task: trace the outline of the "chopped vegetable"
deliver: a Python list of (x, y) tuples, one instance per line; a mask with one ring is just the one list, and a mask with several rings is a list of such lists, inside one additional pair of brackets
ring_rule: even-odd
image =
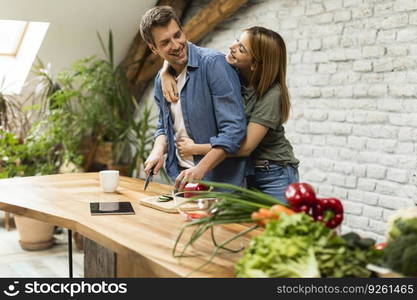
[(189, 220), (195, 220), (200, 219), (206, 217), (207, 217), (208, 214), (205, 212), (183, 212)]
[(167, 202), (173, 200), (173, 196), (172, 196), (168, 194), (164, 194), (166, 195), (162, 195), (158, 197), (157, 201), (160, 202)]

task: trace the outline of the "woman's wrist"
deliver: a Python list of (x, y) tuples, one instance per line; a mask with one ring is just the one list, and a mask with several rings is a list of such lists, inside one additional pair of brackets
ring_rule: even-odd
[(209, 144), (194, 144), (192, 149), (193, 155), (204, 155), (208, 153), (211, 149), (211, 145)]
[(184, 154), (185, 152), (188, 156), (197, 155), (198, 155), (197, 150), (197, 149), (196, 145), (188, 145), (184, 147)]
[(163, 67), (162, 65), (161, 72), (163, 74), (169, 74), (169, 64), (168, 62), (164, 60)]

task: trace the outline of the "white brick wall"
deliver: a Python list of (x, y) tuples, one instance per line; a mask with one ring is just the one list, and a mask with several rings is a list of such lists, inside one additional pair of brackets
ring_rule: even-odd
[[(354, 230), (363, 235), (382, 240), (387, 218), (394, 210), (411, 205), (417, 200), (417, 154), (417, 0), (250, 0), (247, 5), (219, 26), (199, 44), (226, 52), (227, 47), (243, 28), (258, 25), (272, 29), (280, 33), (286, 41), (289, 56), (288, 75), (288, 84), (292, 100), (293, 109), (291, 118), (286, 126), (287, 136), (293, 145), (296, 156), (301, 160), (300, 171), (301, 180), (311, 183), (321, 197), (339, 197), (345, 203), (346, 215), (343, 231)], [(197, 11), (199, 3), (204, 4), (209, 1), (193, 1), (192, 11)]]

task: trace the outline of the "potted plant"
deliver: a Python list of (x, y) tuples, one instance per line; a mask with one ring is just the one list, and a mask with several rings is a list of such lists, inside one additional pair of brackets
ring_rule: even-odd
[[(43, 155), (37, 145), (33, 148), (27, 144), (18, 142), (20, 141), (11, 133), (0, 130), (0, 178), (6, 178), (11, 177), (32, 175), (35, 170), (38, 160), (42, 159), (39, 155)], [(53, 234), (54, 226), (55, 225), (16, 215), (14, 217), (17, 229), (19, 232), (20, 239), (19, 241), (22, 248), (26, 250), (40, 250), (48, 248), (53, 245)], [(53, 168), (54, 167), (46, 163), (43, 170), (45, 171)], [(35, 157), (30, 156), (36, 152), (40, 154)]]
[[(116, 168), (127, 165), (128, 169), (127, 175), (131, 175), (132, 158), (137, 157), (131, 151), (141, 147), (135, 147), (138, 141), (133, 142), (133, 138), (138, 138), (138, 135), (146, 134), (150, 126), (143, 122), (135, 120), (135, 112), (138, 108), (136, 101), (129, 88), (125, 73), (121, 66), (115, 66), (113, 55), (113, 40), (112, 33), (110, 30), (108, 40), (108, 44), (106, 48), (99, 34), (98, 37), (105, 55), (105, 59), (94, 56), (83, 58), (75, 62), (70, 69), (57, 74), (61, 89), (51, 95), (51, 102), (62, 104), (70, 104), (69, 110), (75, 119), (75, 123), (83, 138), (84, 150), (84, 159), (83, 166), (85, 170), (91, 170), (95, 161), (101, 163), (107, 168)], [(150, 111), (145, 108), (144, 113), (146, 121), (150, 122)], [(144, 132), (143, 127), (148, 126)]]
[[(36, 82), (34, 91), (25, 99), (18, 99), (17, 95), (5, 95), (0, 93), (1, 112), (0, 127), (0, 178), (6, 178), (20, 176), (29, 176), (59, 173), (61, 166), (70, 161), (74, 162), (79, 165), (81, 161), (80, 157), (77, 153), (77, 140), (67, 137), (66, 126), (71, 116), (63, 109), (53, 109), (46, 103), (53, 92), (54, 84), (50, 77), (46, 76), (47, 72), (39, 61), (38, 68), (39, 72), (43, 72), (42, 76), (34, 78)], [(14, 219), (20, 236), (20, 245), (27, 250), (40, 250), (52, 246), (54, 225), (21, 216), (15, 215)], [(39, 104), (35, 104), (37, 100)]]

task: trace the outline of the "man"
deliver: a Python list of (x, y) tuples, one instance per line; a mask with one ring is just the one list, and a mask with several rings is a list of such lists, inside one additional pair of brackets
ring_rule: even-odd
[[(175, 180), (176, 187), (182, 190), (187, 182), (202, 179), (212, 181), (225, 182), (242, 186), (245, 172), (245, 158), (226, 158), (226, 154), (234, 154), (239, 150), (240, 144), (246, 133), (246, 123), (240, 91), (240, 84), (238, 76), (225, 60), (224, 55), (219, 52), (195, 46), (187, 40), (173, 9), (167, 6), (157, 6), (146, 12), (141, 21), (140, 30), (142, 37), (147, 43), (151, 50), (169, 63), (176, 76), (180, 100), (175, 103), (167, 103), (163, 97), (161, 87), (160, 74), (156, 76), (154, 90), (156, 103), (159, 109), (159, 118), (155, 135), (154, 147), (145, 163), (145, 171), (147, 175), (153, 166), (155, 175), (163, 165), (165, 152), (167, 155), (165, 167), (169, 176)], [(176, 149), (175, 141), (183, 137), (189, 137), (197, 143), (211, 143), (213, 149), (204, 156), (196, 156), (188, 158), (181, 158)]]

